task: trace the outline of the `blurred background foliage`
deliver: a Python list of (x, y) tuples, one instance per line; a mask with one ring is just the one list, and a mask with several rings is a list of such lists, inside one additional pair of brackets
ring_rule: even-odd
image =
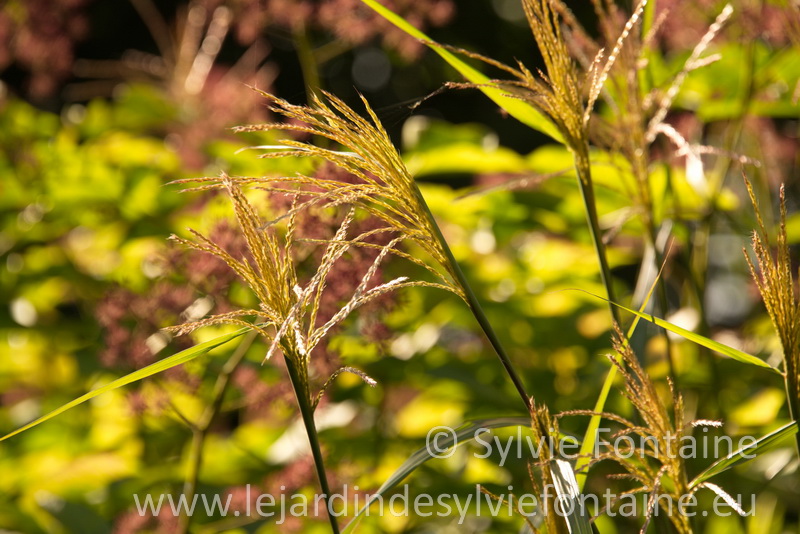
[[(277, 142), (271, 135), (231, 135), (229, 127), (271, 119), (263, 101), (247, 84), (302, 104), (309, 86), (325, 88), (358, 108), (358, 93), (364, 93), (394, 136), (453, 249), (535, 398), (555, 411), (592, 408), (608, 367), (610, 317), (605, 302), (571, 288), (604, 295), (569, 152), (506, 116), (478, 91), (437, 90), (457, 75), (422, 44), (404, 35), (354, 0), (214, 0), (178, 1), (7, 0), (0, 13), (0, 435), (104, 383), (221, 331), (213, 328), (173, 340), (158, 330), (184, 320), (252, 305), (252, 297), (221, 263), (168, 244), (167, 236), (195, 227), (235, 250), (243, 248), (226, 198), (200, 193), (180, 194), (170, 180), (201, 175), (331, 172), (309, 161), (259, 159), (245, 146)], [(333, 485), (373, 490), (423, 442), (429, 428), (486, 416), (520, 414), (519, 400), (462, 302), (430, 290), (406, 290), (347, 323), (313, 361), (318, 381), (341, 362), (362, 369), (378, 383), (373, 389), (351, 374), (339, 378), (320, 408), (321, 438)], [(210, 401), (214, 382), (234, 344), (148, 381), (107, 394), (0, 445), (0, 531), (33, 533), (176, 532), (176, 518), (138, 516), (132, 494), (181, 493), (192, 427)], [(722, 59), (690, 73), (668, 120), (687, 140), (760, 161), (745, 167), (770, 215), (779, 182), (788, 186), (790, 243), (800, 243), (798, 152), (800, 53), (798, 7), (785, 2), (736, 0), (734, 18), (711, 47)], [(774, 362), (780, 350), (741, 253), (756, 222), (742, 189), (741, 167), (715, 154), (704, 155), (706, 188), (697, 185), (691, 164), (665, 143), (650, 174), (656, 225), (669, 225), (674, 239), (665, 270), (669, 308), (652, 312)], [(208, 494), (230, 492), (239, 503), (247, 483), (257, 492), (314, 492), (317, 485), (282, 363), (260, 364), (266, 348), (255, 343), (237, 369), (207, 438), (197, 489)], [(688, 418), (722, 418), (726, 435), (763, 435), (787, 421), (783, 387), (774, 377), (672, 339), (677, 385), (685, 397)], [(394, 0), (391, 6), (437, 40), (507, 61), (536, 65), (539, 59), (518, 1)], [(796, 531), (800, 514), (797, 459), (788, 441), (758, 461), (725, 474), (720, 484), (736, 495), (758, 494), (756, 516), (703, 518), (703, 533), (774, 533)], [(599, 151), (593, 157), (598, 203), (616, 284), (625, 303), (640, 302), (656, 267), (643, 246), (641, 225), (631, 207), (632, 174), (614, 156)], [(413, 492), (473, 494), (477, 482), (496, 492), (531, 490), (524, 461), (505, 465), (460, 451), (450, 459), (429, 462), (408, 479)], [(669, 9), (649, 61), (655, 84), (674, 76), (723, 4), (716, 1), (658, 0), (657, 12)], [(387, 518), (365, 520), (364, 532), (518, 532), (520, 518), (471, 518), (462, 526), (450, 518)], [(195, 517), (196, 532), (327, 532), (326, 522), (296, 520), (280, 527), (256, 518)], [(668, 371), (665, 338), (654, 327), (640, 325), (632, 342), (653, 378), (662, 382)], [(335, 280), (347, 291), (365, 258), (355, 256)], [(587, 28), (596, 28), (590, 3), (571, 3)], [(562, 430), (580, 437), (587, 421), (579, 417), (562, 419)], [(324, 212), (305, 221), (313, 232), (331, 232)], [(627, 416), (632, 409), (614, 392), (607, 409)], [(589, 490), (603, 491), (603, 467), (589, 478)], [(396, 275), (409, 267), (397, 261), (384, 268)], [(700, 459), (690, 465), (699, 471), (712, 461)], [(639, 527), (622, 522), (619, 533)]]

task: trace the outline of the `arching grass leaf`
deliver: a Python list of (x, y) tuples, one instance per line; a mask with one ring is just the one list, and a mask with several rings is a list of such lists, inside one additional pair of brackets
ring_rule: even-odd
[[(581, 446), (575, 468), (575, 474), (579, 492), (583, 489), (588, 474), (586, 468), (591, 460), (591, 454), (595, 447), (595, 443), (602, 418), (599, 414), (604, 411), (606, 402), (618, 370), (615, 365), (611, 365), (593, 410), (596, 414), (591, 417)], [(646, 308), (661, 277), (663, 269), (663, 263), (641, 304), (639, 311), (641, 312)], [(627, 334), (627, 340), (632, 337), (640, 318), (637, 316), (629, 328)]]
[(89, 392), (10, 433), (0, 438), (0, 442), (5, 440), (55, 417), (80, 404), (109, 391), (151, 376), (196, 358), (219, 346), (244, 334), (251, 330), (248, 328), (242, 328), (234, 332), (222, 335), (173, 355), (127, 375)]
[(691, 331), (683, 328), (650, 314), (643, 313), (626, 307), (611, 301), (603, 297), (587, 291), (579, 289), (575, 290), (584, 292), (602, 300), (604, 300), (636, 316), (646, 320), (697, 344), (716, 352), (729, 357), (740, 362), (767, 369), (782, 376), (782, 372), (761, 359), (734, 348), (728, 346)]
[[(342, 532), (344, 534), (354, 532), (360, 522), (363, 515), (378, 498), (397, 485), (418, 467), (434, 457), (427, 446), (413, 453), (380, 487), (374, 494), (370, 494), (369, 500)], [(448, 435), (437, 441), (437, 450), (443, 450), (450, 446), (457, 446), (474, 439), (476, 432), (482, 428), (490, 429), (517, 426), (530, 426), (531, 420), (527, 417), (498, 417), (479, 420), (470, 422), (458, 429), (454, 430), (454, 434)]]
[[(385, 7), (375, 0), (363, 0), (361, 1), (396, 26), (410, 35), (425, 42), (439, 55), (470, 82), (480, 85), (489, 83), (491, 79), (460, 59), (448, 50), (436, 45), (427, 35), (417, 29), (395, 13)], [(558, 142), (563, 143), (563, 138), (555, 125), (535, 108), (523, 101), (509, 96), (502, 90), (483, 85), (479, 89), (510, 115), (532, 128), (549, 136)]]
[(797, 422), (791, 422), (779, 428), (754, 442), (731, 453), (717, 461), (693, 479), (688, 487), (692, 489), (720, 473), (740, 464), (747, 462), (785, 438), (794, 434), (798, 431)]
[(580, 498), (581, 492), (572, 467), (566, 460), (556, 459), (551, 470), (555, 489), (561, 504), (568, 530), (570, 534), (593, 534), (593, 529), (588, 517), (587, 511)]

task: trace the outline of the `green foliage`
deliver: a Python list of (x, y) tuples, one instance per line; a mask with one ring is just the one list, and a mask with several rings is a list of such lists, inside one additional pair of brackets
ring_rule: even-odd
[(534, 129), (546, 134), (559, 142), (563, 141), (561, 134), (553, 123), (545, 116), (533, 107), (507, 94), (503, 91), (489, 86), (490, 79), (479, 71), (467, 64), (445, 48), (438, 45), (412, 25), (374, 0), (361, 0), (366, 4), (399, 28), (410, 35), (427, 43), (438, 54), (463, 76), (471, 82), (479, 86), (482, 91), (507, 113)]
[[(432, 455), (432, 450), (427, 446), (410, 455), (401, 466), (397, 468), (387, 480), (370, 496), (370, 500), (358, 512), (344, 530), (343, 534), (354, 532), (360, 523), (362, 517), (369, 509), (372, 503), (376, 502), (405, 479), (418, 468), (426, 462), (437, 457)], [(489, 419), (483, 419), (466, 423), (457, 429), (453, 434), (447, 433), (437, 443), (436, 453), (445, 453), (449, 449), (462, 445), (475, 438), (479, 431), (513, 426), (528, 426), (530, 421), (526, 418), (516, 417), (498, 417)]]
[[(0, 472), (0, 529), (29, 533), (113, 532), (331, 532), (528, 532), (783, 532), (797, 527), (797, 353), (796, 250), (798, 235), (795, 131), (799, 120), (800, 18), (787, 2), (717, 4), (681, 2), (666, 16), (663, 2), (570, 2), (534, 0), (489, 3), (506, 21), (494, 51), (478, 33), (488, 21), (468, 19), (475, 6), (457, 6), (463, 32), (442, 28), (424, 32), (374, 0), (362, 2), (383, 17), (387, 43), (406, 32), (435, 52), (418, 65), (402, 66), (396, 51), (382, 57), (394, 72), (387, 88), (415, 82), (414, 92), (435, 94), (398, 118), (377, 91), (359, 99), (319, 92), (301, 106), (283, 81), (295, 69), (338, 90), (352, 85), (343, 58), (374, 58), (378, 51), (319, 36), (298, 23), (274, 42), (274, 60), (286, 61), (285, 39), (296, 45), (301, 68), (280, 64), (279, 83), (251, 101), (226, 92), (225, 80), (244, 86), (243, 65), (259, 53), (255, 44), (236, 67), (223, 71), (213, 43), (248, 34), (240, 3), (225, 2), (211, 14), (187, 3), (182, 36), (160, 59), (127, 54), (122, 71), (140, 63), (150, 69), (117, 85), (112, 97), (65, 104), (56, 115), (0, 90)], [(455, 516), (378, 517), (351, 499), (342, 518), (308, 517), (281, 525), (271, 518), (205, 514), (151, 517), (137, 513), (133, 496), (230, 495), (242, 506), (246, 490), (275, 496), (339, 492), (345, 485), (387, 499), (408, 487), (410, 495), (482, 495), (497, 505), (552, 484), (561, 496), (636, 493), (647, 507), (628, 519), (608, 512), (589, 526), (586, 513), (536, 519), (516, 513), (488, 518), (471, 505), (462, 525)], [(741, 447), (672, 459), (642, 445), (643, 458), (593, 453), (605, 425), (613, 436), (730, 438)], [(565, 461), (557, 446), (540, 457), (476, 453), (478, 427), (490, 428), (497, 439), (583, 436), (583, 456)], [(535, 147), (512, 120), (490, 129), (466, 105), (458, 117), (431, 111), (457, 95), (448, 89), (482, 91), (488, 105), (557, 142)], [(690, 519), (655, 511), (657, 492), (696, 496), (701, 515)], [(430, 428), (455, 427), (458, 444), (451, 458), (433, 460), (424, 442)], [(743, 496), (746, 513), (754, 494), (756, 517), (715, 516), (712, 499)], [(191, 93), (188, 80), (210, 64), (201, 92)], [(529, 41), (515, 42), (520, 24), (533, 30)], [(28, 11), (11, 3), (14, 25)], [(159, 14), (151, 11), (147, 27), (160, 28)]]
[(95, 389), (12, 432), (4, 436), (0, 437), (0, 441), (8, 439), (18, 434), (53, 418), (73, 408), (102, 394), (149, 377), (190, 361), (231, 340), (241, 336), (247, 332), (249, 328), (242, 328), (237, 331), (219, 336), (211, 340), (196, 345), (177, 354), (163, 359), (158, 362)]
[(750, 444), (737, 450), (718, 460), (708, 468), (694, 478), (689, 484), (690, 488), (696, 487), (715, 476), (739, 464), (753, 459), (786, 438), (797, 433), (797, 423), (793, 421), (773, 431)]

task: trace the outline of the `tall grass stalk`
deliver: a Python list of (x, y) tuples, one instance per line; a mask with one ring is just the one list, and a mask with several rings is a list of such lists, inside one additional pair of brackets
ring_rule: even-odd
[(364, 104), (371, 121), (364, 119), (339, 99), (324, 92), (322, 97), (314, 97), (312, 106), (298, 106), (262, 92), (273, 104), (271, 109), (280, 115), (300, 121), (309, 126), (302, 126), (280, 123), (242, 127), (239, 131), (299, 130), (336, 143), (345, 149), (341, 151), (323, 149), (314, 144), (283, 139), (282, 145), (268, 147), (276, 151), (265, 154), (265, 157), (303, 156), (318, 156), (355, 175), (364, 183), (348, 184), (308, 177), (284, 178), (280, 180), (321, 188), (325, 193), (309, 202), (340, 202), (345, 199), (358, 205), (387, 225), (384, 231), (399, 234), (402, 239), (420, 246), (433, 261), (427, 265), (399, 251), (393, 252), (419, 264), (436, 276), (438, 282), (414, 282), (410, 284), (441, 288), (454, 293), (465, 301), (482, 329), (527, 409), (531, 408), (531, 398), (485, 313), (475, 293), (453, 255), (451, 250), (416, 183), (380, 122), (364, 99)]
[(439, 241), (446, 256), (452, 267), (454, 276), (463, 290), (465, 300), (482, 330), (486, 336), (512, 382), (519, 395), (525, 404), (528, 411), (532, 413), (533, 407), (533, 398), (528, 393), (522, 380), (514, 367), (508, 354), (499, 339), (493, 327), (485, 314), (480, 302), (454, 256), (427, 204), (418, 188), (416, 189), (419, 201), (431, 223), (434, 234)]
[(290, 358), (285, 357), (285, 361), (309, 442), (314, 462), (315, 469), (326, 506), (327, 515), (333, 534), (339, 534), (340, 530), (336, 516), (330, 512), (329, 501), (332, 494), (325, 470), (321, 447), (314, 419), (314, 411), (310, 398), (307, 379), (304, 380), (302, 372)]
[[(601, 276), (609, 301), (616, 302), (613, 281), (598, 217), (589, 153), (590, 148), (588, 127), (592, 107), (600, 93), (603, 83), (616, 57), (611, 54), (601, 70), (598, 60), (594, 63), (591, 75), (587, 78), (590, 82), (588, 104), (584, 103), (581, 76), (571, 55), (562, 29), (560, 13), (569, 12), (563, 4), (549, 0), (524, 0), (523, 5), (526, 16), (545, 65), (545, 73), (541, 79), (520, 65), (520, 70), (505, 68), (518, 78), (518, 82), (508, 82), (508, 86), (524, 89), (521, 97), (539, 109), (556, 124), (568, 148), (572, 153), (589, 229), (599, 264)], [(618, 311), (612, 305), (608, 305), (612, 318), (619, 323)]]
[[(599, 263), (601, 277), (609, 302), (617, 302), (611, 271), (599, 222), (588, 154), (588, 144), (577, 147), (581, 152), (575, 151), (575, 166), (589, 229), (596, 255)], [(609, 308), (613, 321), (620, 323), (619, 311), (613, 304), (609, 304)]]

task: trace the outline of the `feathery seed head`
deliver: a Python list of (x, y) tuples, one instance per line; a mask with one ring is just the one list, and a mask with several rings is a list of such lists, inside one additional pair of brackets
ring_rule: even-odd
[[(266, 93), (262, 93), (271, 103), (271, 109), (286, 118), (288, 122), (239, 127), (237, 131), (269, 131), (302, 132), (337, 143), (342, 149), (326, 148), (295, 139), (286, 139), (279, 145), (267, 146), (266, 158), (309, 156), (320, 158), (344, 170), (343, 174), (327, 173), (322, 176), (256, 177), (221, 176), (176, 181), (180, 183), (201, 182), (194, 190), (222, 190), (229, 196), (241, 232), (247, 245), (247, 254), (239, 259), (200, 233), (190, 230), (195, 240), (172, 237), (183, 245), (218, 256), (249, 286), (260, 302), (258, 309), (233, 311), (173, 327), (174, 332), (181, 334), (212, 324), (246, 325), (257, 330), (269, 343), (266, 360), (279, 350), (298, 372), (303, 383), (299, 385), (314, 406), (307, 379), (309, 359), (326, 335), (358, 308), (402, 287), (422, 286), (444, 289), (464, 298), (463, 290), (455, 281), (453, 271), (416, 184), (374, 113), (364, 100), (369, 119), (362, 118), (342, 101), (329, 94), (314, 98), (312, 106), (297, 106)], [(373, 249), (376, 254), (347, 299), (331, 317), (320, 316), (319, 310), (334, 266), (350, 251), (358, 248)], [(298, 235), (298, 214), (313, 207), (347, 210), (332, 238), (319, 239)], [(410, 280), (403, 276), (385, 283), (375, 282), (380, 266), (390, 255), (398, 256), (424, 268), (435, 281)], [(277, 218), (266, 220), (244, 192), (248, 188), (291, 196), (289, 209)], [(301, 241), (323, 245), (324, 251), (310, 280), (302, 282), (293, 247)], [(380, 222), (354, 233), (356, 218), (364, 214)], [(403, 242), (422, 250), (423, 259), (399, 248)]]

